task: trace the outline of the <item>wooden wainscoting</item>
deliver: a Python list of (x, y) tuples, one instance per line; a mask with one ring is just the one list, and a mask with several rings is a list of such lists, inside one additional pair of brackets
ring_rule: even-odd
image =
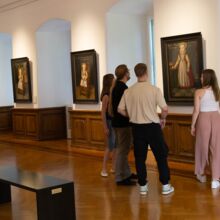
[(0, 107), (0, 131), (8, 131), (12, 130), (12, 110), (13, 106), (3, 106), (5, 107)]
[(101, 119), (101, 112), (99, 111), (93, 111), (75, 110), (71, 110), (69, 111), (70, 115), (71, 130), (72, 138), (72, 145), (79, 147), (102, 150), (104, 149), (104, 138), (103, 127)]
[(65, 107), (55, 107), (51, 108), (40, 108), (36, 109), (20, 108), (14, 108), (12, 111), (13, 129), (13, 133), (18, 137), (22, 137), (30, 139), (42, 140), (51, 139), (66, 138), (66, 111)]
[(164, 129), (164, 136), (170, 150), (169, 154), (169, 158), (176, 161), (190, 162), (194, 162), (194, 149), (195, 139), (191, 134), (190, 132), (192, 115), (190, 114), (169, 114), (167, 118), (167, 121), (166, 126)]
[[(167, 118), (167, 122), (166, 126), (164, 130), (164, 136), (170, 150), (169, 155), (169, 159), (174, 161), (189, 162), (194, 162), (194, 145), (195, 139), (190, 135), (191, 117), (193, 117), (189, 114), (169, 114)], [(102, 123), (101, 119), (101, 115), (100, 111), (73, 110), (69, 110), (70, 118), (72, 138), (72, 145), (77, 147), (93, 149), (97, 149), (104, 150), (104, 136)]]

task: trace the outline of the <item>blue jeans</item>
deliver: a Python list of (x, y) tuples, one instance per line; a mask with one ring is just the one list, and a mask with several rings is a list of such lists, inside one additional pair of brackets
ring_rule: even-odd
[(114, 150), (116, 147), (116, 143), (114, 129), (113, 131), (111, 120), (107, 120), (107, 126), (109, 130), (109, 134), (108, 138), (107, 142), (108, 140), (108, 147), (110, 151)]

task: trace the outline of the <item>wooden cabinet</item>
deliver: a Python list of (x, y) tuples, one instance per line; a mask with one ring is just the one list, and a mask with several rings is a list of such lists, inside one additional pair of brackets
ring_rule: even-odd
[(193, 162), (194, 160), (194, 150), (195, 138), (191, 135), (190, 131), (191, 125), (191, 121), (192, 115), (188, 114), (169, 114), (167, 118), (167, 121), (166, 126), (164, 129), (164, 136), (168, 146), (170, 150), (169, 154), (169, 158), (173, 160), (187, 162)]
[(81, 115), (77, 116), (75, 115), (71, 115), (71, 119), (72, 137), (73, 142), (78, 143), (87, 144), (88, 140), (88, 127), (87, 118)]
[(35, 139), (40, 140), (51, 139), (66, 138), (66, 112), (65, 107), (55, 107), (53, 108), (28, 109), (19, 108), (15, 108), (14, 107), (12, 117), (13, 115), (13, 133), (18, 137), (24, 137), (30, 139)]
[(0, 131), (8, 131), (12, 130), (12, 110), (13, 106), (3, 106), (5, 107), (0, 107)]
[(89, 111), (75, 110), (71, 110), (69, 111), (70, 115), (71, 131), (72, 137), (72, 144), (75, 146), (87, 148), (92, 149), (98, 149), (103, 150), (104, 148), (104, 138), (103, 127), (101, 119), (101, 115), (100, 111)]
[[(189, 114), (168, 114), (166, 126), (163, 131), (166, 142), (170, 149), (169, 154), (169, 159), (172, 160), (186, 162), (190, 162), (190, 163), (194, 161), (194, 147), (195, 139), (190, 135), (191, 117), (193, 117)], [(101, 115), (100, 111), (70, 110), (70, 118), (72, 138), (72, 145), (79, 147), (93, 149), (104, 150), (104, 138), (103, 127), (101, 119)]]

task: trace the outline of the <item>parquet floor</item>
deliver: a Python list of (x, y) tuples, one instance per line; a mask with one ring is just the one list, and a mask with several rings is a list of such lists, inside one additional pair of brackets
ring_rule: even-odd
[[(0, 140), (0, 165), (12, 165), (29, 170), (41, 172), (48, 175), (75, 181), (75, 196), (77, 220), (180, 220), (193, 220), (198, 219), (211, 220), (220, 219), (220, 190), (211, 190), (210, 185), (210, 181), (204, 184), (197, 182), (194, 178), (172, 175), (172, 183), (175, 187), (175, 191), (172, 195), (162, 196), (160, 192), (161, 186), (158, 180), (157, 172), (151, 169), (148, 173), (149, 185), (149, 192), (147, 196), (140, 196), (138, 190), (138, 186), (116, 186), (114, 182), (114, 176), (110, 175), (107, 179), (99, 176), (102, 161), (100, 157), (91, 157), (72, 152), (70, 147), (67, 141), (38, 142), (38, 147), (35, 142), (19, 143), (8, 143)], [(6, 204), (0, 204), (0, 220), (37, 220), (36, 211), (35, 194), (13, 186), (12, 191), (12, 203)], [(72, 153), (62, 153), (57, 150), (52, 150), (49, 148), (58, 149), (64, 146)], [(41, 149), (45, 146), (45, 150)]]

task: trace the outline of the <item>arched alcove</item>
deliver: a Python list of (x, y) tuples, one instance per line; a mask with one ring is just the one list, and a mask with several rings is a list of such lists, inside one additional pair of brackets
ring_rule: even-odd
[(136, 64), (140, 62), (148, 63), (147, 64), (150, 69), (150, 45), (148, 21), (152, 17), (153, 13), (153, 0), (122, 0), (117, 3), (108, 11), (107, 16), (107, 66), (109, 72), (114, 72), (116, 66), (123, 63), (126, 64), (131, 71), (131, 79), (127, 84), (132, 84), (136, 81), (136, 77), (134, 76), (133, 69)]
[(12, 48), (12, 39), (11, 35), (4, 33), (0, 33), (0, 106), (9, 106), (13, 105), (13, 95), (12, 78), (11, 68)]
[(70, 106), (72, 103), (72, 94), (71, 71), (70, 57), (71, 47), (71, 26), (70, 22), (65, 20), (59, 19), (53, 19), (46, 22), (37, 29), (36, 36), (37, 60), (38, 96), (34, 98), (34, 102), (37, 102), (40, 108), (49, 107), (66, 106)]

